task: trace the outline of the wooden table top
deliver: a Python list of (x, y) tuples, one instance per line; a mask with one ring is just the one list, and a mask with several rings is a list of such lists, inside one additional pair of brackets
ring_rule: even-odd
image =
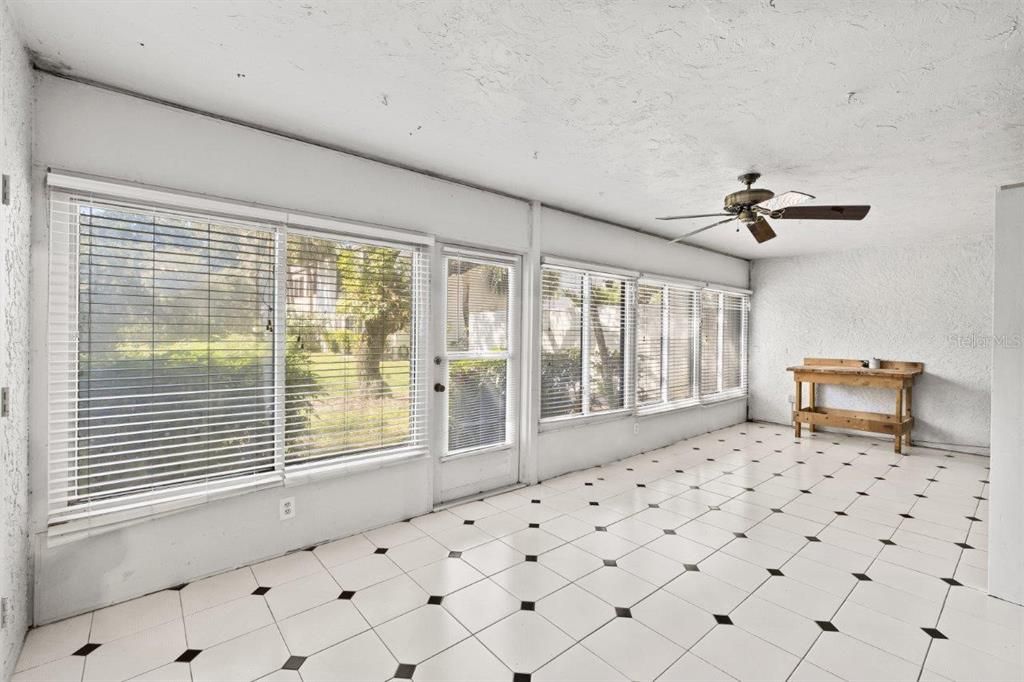
[(813, 373), (887, 377), (907, 378), (923, 374), (923, 369), (872, 369), (864, 367), (813, 365), (788, 366), (787, 371)]

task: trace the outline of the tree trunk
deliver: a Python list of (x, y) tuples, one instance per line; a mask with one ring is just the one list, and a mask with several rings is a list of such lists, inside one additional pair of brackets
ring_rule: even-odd
[(365, 386), (371, 390), (370, 394), (379, 397), (386, 397), (390, 395), (390, 389), (382, 377), (381, 368), (388, 335), (387, 325), (379, 320), (366, 320), (365, 325), (365, 346), (364, 353), (360, 361), (360, 370), (361, 378)]
[[(613, 393), (614, 385), (614, 374), (612, 362), (607, 343), (604, 337), (604, 331), (600, 322), (598, 306), (592, 304), (590, 308), (591, 326), (591, 332), (600, 356), (600, 371), (603, 390), (601, 396), (607, 401)], [(604, 407), (610, 408), (617, 407), (606, 403)], [(591, 401), (593, 401), (594, 392), (591, 388)], [(583, 370), (589, 372), (591, 368), (583, 368)]]

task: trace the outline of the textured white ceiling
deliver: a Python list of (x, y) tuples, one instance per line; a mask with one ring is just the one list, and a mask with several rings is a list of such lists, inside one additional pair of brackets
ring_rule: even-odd
[(1024, 181), (1024, 7), (1019, 0), (931, 1), (666, 0), (662, 2), (546, 0), (232, 2), (12, 1), (26, 43), (41, 66), (156, 97), (672, 236), (702, 226), (703, 222), (658, 223), (657, 214), (715, 212), (725, 194), (740, 188), (734, 177), (749, 168), (764, 173), (760, 187), (815, 193), (819, 203), (871, 203), (873, 210), (864, 222), (776, 221), (777, 239), (760, 246), (726, 225), (703, 234), (692, 242), (745, 257), (779, 256), (882, 244), (903, 244), (992, 229), (994, 191), (999, 184)]

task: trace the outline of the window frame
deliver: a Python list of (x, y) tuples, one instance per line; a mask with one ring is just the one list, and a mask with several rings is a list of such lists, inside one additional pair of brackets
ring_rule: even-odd
[[(544, 257), (542, 261), (540, 271), (541, 283), (537, 305), (542, 316), (544, 308), (544, 295), (543, 278), (546, 271), (568, 272), (582, 276), (580, 314), (581, 335), (580, 362), (580, 411), (543, 417), (543, 368), (544, 364), (543, 335), (544, 322), (542, 318), (538, 330), (541, 335), (538, 368), (540, 372), (537, 377), (538, 389), (542, 397), (539, 415), (540, 430), (544, 430), (563, 424), (574, 424), (620, 417), (625, 414), (635, 414), (636, 393), (635, 388), (636, 353), (635, 324), (636, 297), (638, 273), (600, 266), (584, 264), (563, 259)], [(591, 381), (590, 372), (592, 345), (589, 317), (592, 292), (592, 282), (594, 278), (621, 281), (625, 289), (623, 293), (622, 335), (623, 363), (622, 406), (613, 409), (597, 411), (591, 410)]]
[[(48, 439), (46, 447), (46, 525), (51, 544), (58, 544), (206, 503), (269, 488), (286, 486), (383, 467), (400, 461), (430, 457), (429, 425), (424, 426), (414, 442), (398, 447), (321, 459), (310, 463), (286, 463), (284, 438), (285, 356), (287, 281), (287, 237), (289, 233), (413, 250), (413, 313), (409, 336), (413, 339), (411, 382), (418, 378), (412, 405), (425, 414), (429, 393), (429, 272), (434, 241), (433, 236), (323, 217), (62, 172), (51, 172), (46, 176), (45, 191), (47, 211), (48, 249), (47, 284), (48, 288), (47, 345), (48, 408), (45, 416)], [(54, 450), (54, 419), (73, 420), (76, 398), (54, 399), (54, 392), (70, 386), (77, 396), (77, 361), (73, 372), (56, 369), (53, 361), (57, 352), (77, 355), (79, 329), (77, 296), (80, 241), (76, 221), (56, 215), (59, 203), (66, 207), (88, 202), (103, 202), (144, 211), (158, 211), (209, 221), (251, 226), (274, 234), (274, 278), (273, 385), (274, 455), (272, 471), (249, 473), (231, 472), (210, 484), (168, 483), (161, 494), (142, 499), (133, 494), (113, 496), (116, 502), (94, 510), (87, 501), (80, 504), (69, 494), (57, 505), (51, 481), (55, 456), (66, 458), (73, 469), (78, 435), (68, 436), (71, 445), (59, 455)], [(65, 343), (60, 352), (54, 347)]]
[[(661, 290), (662, 300), (661, 306), (659, 379), (660, 395), (658, 401), (640, 403), (638, 395), (635, 401), (638, 416), (643, 416), (693, 407), (701, 404), (700, 395), (700, 300), (702, 289), (698, 284), (685, 281), (678, 281), (650, 276), (642, 276), (636, 286), (638, 294), (641, 287), (657, 288)], [(671, 364), (671, 346), (670, 342), (672, 317), (671, 296), (673, 292), (690, 294), (690, 345), (689, 352), (691, 367), (689, 386), (691, 395), (687, 398), (674, 400), (669, 399), (669, 381)], [(639, 302), (636, 306), (636, 327), (639, 327)], [(638, 346), (634, 353), (638, 363), (640, 354)], [(635, 338), (639, 344), (638, 333)]]
[[(716, 294), (718, 298), (715, 308), (717, 319), (717, 335), (715, 359), (716, 365), (716, 390), (708, 392), (699, 391), (699, 401), (703, 406), (747, 397), (749, 392), (748, 361), (749, 314), (751, 299), (751, 292), (726, 287), (709, 285), (702, 288), (700, 295), (700, 308), (699, 317), (702, 321), (704, 314), (704, 294), (709, 293)], [(739, 299), (740, 323), (739, 340), (739, 386), (731, 389), (723, 389), (726, 338), (725, 333), (726, 297), (734, 297)], [(699, 336), (700, 350), (698, 373), (698, 385), (702, 384), (703, 370), (703, 359), (706, 352), (704, 347), (703, 334)]]

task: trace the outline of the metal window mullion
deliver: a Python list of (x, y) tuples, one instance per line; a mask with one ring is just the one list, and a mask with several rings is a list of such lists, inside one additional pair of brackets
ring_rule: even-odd
[(283, 480), (285, 473), (286, 451), (286, 375), (287, 303), (287, 232), (282, 228), (278, 228), (275, 233), (275, 257), (273, 307), (274, 397), (274, 469)]
[(669, 365), (670, 357), (670, 351), (669, 347), (670, 339), (669, 329), (670, 319), (670, 301), (669, 297), (671, 293), (668, 285), (663, 285), (662, 290), (661, 353), (661, 403), (667, 403), (669, 396), (669, 385), (670, 369)]
[(581, 319), (582, 327), (581, 379), (582, 393), (582, 415), (590, 414), (590, 328), (589, 330), (591, 315), (590, 307), (591, 303), (590, 273), (583, 273), (582, 278), (583, 289), (582, 294)]

